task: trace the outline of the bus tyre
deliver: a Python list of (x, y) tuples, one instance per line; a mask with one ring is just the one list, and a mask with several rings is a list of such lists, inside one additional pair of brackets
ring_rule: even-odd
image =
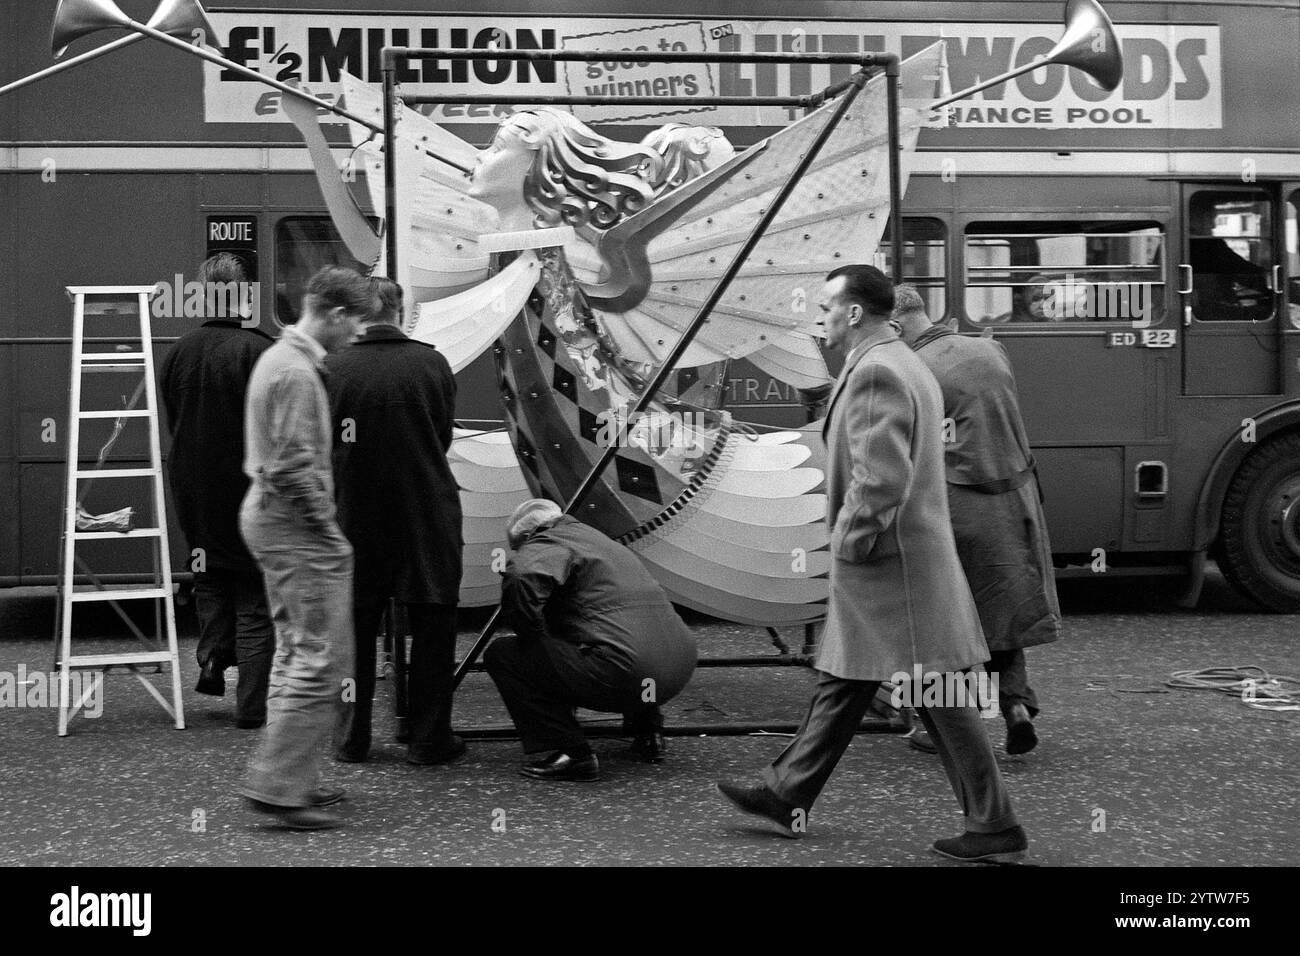
[(1223, 506), (1218, 554), (1221, 571), (1232, 585), (1269, 610), (1284, 613), (1300, 611), (1300, 433), (1290, 432), (1268, 442), (1251, 454), (1239, 468), (1228, 487)]

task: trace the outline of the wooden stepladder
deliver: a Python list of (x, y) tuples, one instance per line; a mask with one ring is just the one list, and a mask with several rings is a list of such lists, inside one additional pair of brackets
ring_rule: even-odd
[[(160, 430), (150, 320), (151, 286), (79, 286), (66, 288), (74, 306), (67, 463), (60, 573), (56, 665), (59, 676), (59, 736), (67, 736), (69, 719), (87, 703), (94, 688), (84, 691), (76, 702), (71, 700), (72, 671), (103, 672), (119, 667), (130, 670), (182, 730), (184, 722), (160, 445)], [(74, 608), (93, 602), (108, 602), (146, 649), (142, 650), (74, 655), (72, 649)], [(106, 585), (77, 551), (80, 544), (100, 541), (99, 550), (134, 539), (146, 539), (152, 555), (151, 583), (143, 585)], [(149, 481), (153, 515), (148, 527), (131, 527), (132, 509), (98, 517), (88, 514), (82, 506), (93, 480), (117, 481), (132, 479)], [(141, 375), (141, 380), (126, 408), (82, 408), (84, 375)], [(131, 420), (144, 420), (148, 431), (148, 467), (114, 467), (106, 461), (108, 450)], [(98, 349), (87, 351), (87, 322), (128, 319), (138, 316), (138, 333)], [(82, 428), (96, 420), (114, 420), (112, 433), (92, 468), (81, 461)], [(120, 602), (152, 600), (154, 609), (154, 636), (149, 638), (122, 608)], [(144, 670), (158, 672), (170, 664), (171, 703), (145, 675)], [(114, 577), (150, 578), (150, 571), (142, 569), (138, 575), (119, 575)], [(75, 584), (79, 573), (92, 582), (88, 587)]]

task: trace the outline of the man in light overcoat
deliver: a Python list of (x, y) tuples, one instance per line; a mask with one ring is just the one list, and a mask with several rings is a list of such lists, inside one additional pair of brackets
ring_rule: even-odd
[[(764, 772), (762, 786), (746, 788), (720, 782), (719, 790), (739, 808), (776, 825), (784, 836), (801, 836), (811, 807), (853, 738), (880, 684), (914, 674), (929, 680), (963, 673), (989, 659), (977, 612), (958, 559), (948, 512), (942, 437), (943, 402), (939, 386), (922, 361), (902, 341), (889, 321), (894, 303), (893, 285), (877, 268), (852, 264), (829, 273), (820, 304), (829, 348), (847, 353), (823, 426), (828, 452), (826, 487), (831, 560), (829, 612), (814, 667), (821, 673), (807, 715), (791, 743)], [(947, 695), (938, 706), (917, 706), (921, 718), (934, 740), (966, 820), (963, 836), (937, 841), (931, 848), (945, 856), (973, 862), (1010, 862), (1020, 858), (1027, 847), (974, 700), (953, 701)], [(904, 682), (917, 705), (927, 700), (913, 682)]]

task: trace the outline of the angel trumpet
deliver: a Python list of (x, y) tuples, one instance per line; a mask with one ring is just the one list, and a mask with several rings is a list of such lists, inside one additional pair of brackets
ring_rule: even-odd
[[(73, 41), (101, 29), (114, 27), (132, 29), (134, 24), (112, 0), (60, 0), (52, 23), (51, 44), (56, 59), (60, 59)], [(196, 38), (202, 41), (216, 33), (202, 8), (195, 0), (163, 0), (146, 26), (174, 37)]]
[[(60, 0), (52, 26), (51, 45), (56, 58), (62, 55), (72, 41), (101, 29), (115, 27), (132, 30), (141, 35), (150, 37), (272, 87), (287, 95), (298, 98), (377, 132), (382, 132), (382, 126), (302, 91), (214, 53), (203, 46), (216, 32), (197, 0), (164, 0), (148, 23), (142, 24), (127, 17), (112, 0)], [(178, 39), (177, 35), (193, 38), (193, 44)]]
[(931, 104), (931, 109), (937, 109), (1028, 72), (1055, 63), (1075, 67), (1090, 76), (1106, 91), (1112, 91), (1118, 86), (1123, 74), (1122, 54), (1111, 20), (1096, 0), (1068, 0), (1065, 13), (1065, 32), (1053, 48), (1043, 59), (1030, 62)]
[[(278, 90), (285, 94), (342, 117), (380, 134), (385, 131), (382, 125), (310, 94), (302, 89), (269, 77), (206, 49), (204, 45), (216, 32), (197, 0), (163, 0), (148, 24), (142, 24), (127, 17), (112, 0), (60, 0), (52, 26), (51, 46), (57, 59), (74, 40), (103, 28), (116, 27), (132, 30), (138, 34), (155, 38), (169, 45)], [(429, 151), (424, 151), (433, 158), (467, 174), (470, 169)], [(189, 37), (193, 42), (185, 42), (177, 36)], [(102, 48), (91, 52), (97, 55), (107, 50)]]
[[(106, 27), (128, 27), (130, 20), (111, 0), (61, 0), (54, 16), (51, 40), (56, 59), (61, 57), (69, 44), (82, 36)], [(149, 22), (149, 26), (168, 34), (185, 38), (204, 37), (213, 30), (203, 10), (192, 0), (164, 0)], [(17, 90), (39, 80), (92, 60), (142, 39), (144, 35), (137, 33), (119, 39), (0, 87), (0, 95)]]

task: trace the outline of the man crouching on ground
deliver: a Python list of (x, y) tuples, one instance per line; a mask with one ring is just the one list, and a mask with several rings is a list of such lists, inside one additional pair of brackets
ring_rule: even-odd
[(531, 757), (520, 770), (523, 775), (542, 780), (597, 780), (600, 768), (573, 711), (576, 707), (623, 714), (625, 731), (635, 738), (631, 754), (647, 763), (662, 761), (662, 716), (658, 708), (687, 686), (698, 658), (694, 639), (659, 586), (630, 550), (568, 515), (550, 500), (532, 499), (517, 507), (507, 525), (508, 540), (515, 553), (504, 574), (501, 603), (517, 634), (495, 639), (483, 657), (519, 732), (525, 753)]

